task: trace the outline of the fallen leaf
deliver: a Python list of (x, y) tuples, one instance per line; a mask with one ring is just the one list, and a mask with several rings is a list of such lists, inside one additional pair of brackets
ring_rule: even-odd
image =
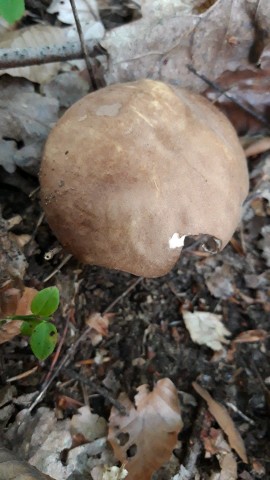
[(257, 140), (251, 144), (245, 149), (245, 153), (247, 157), (254, 156), (258, 155), (265, 152), (265, 151), (270, 150), (270, 137), (265, 137), (258, 140)]
[(205, 345), (215, 351), (219, 351), (223, 349), (222, 345), (230, 342), (224, 337), (231, 335), (231, 334), (222, 323), (222, 316), (213, 313), (196, 311), (195, 312), (183, 311), (182, 313), (185, 325), (190, 334), (192, 341), (200, 345)]
[(220, 476), (220, 480), (236, 480), (238, 479), (237, 468), (237, 463), (233, 453), (228, 453), (226, 454), (218, 455), (218, 459), (221, 469)]
[[(250, 108), (254, 111), (263, 116), (267, 120), (269, 120), (270, 84), (269, 71), (255, 70), (251, 64), (247, 69), (230, 72), (226, 71), (219, 77), (216, 80), (217, 85), (223, 90), (230, 94), (233, 99), (242, 105)], [(262, 123), (258, 120), (242, 109), (231, 100), (218, 92), (213, 88), (209, 88), (205, 93), (206, 97), (213, 102), (224, 112), (236, 129), (239, 135), (251, 135), (262, 132)]]
[[(250, 50), (254, 43), (257, 29), (262, 27), (269, 32), (270, 24), (270, 4), (265, 1), (246, 2), (245, 0), (218, 0), (211, 8), (199, 15), (184, 14), (179, 10), (172, 13), (171, 8), (157, 9), (154, 16), (149, 15), (139, 20), (107, 32), (101, 43), (109, 55), (108, 68), (106, 74), (107, 83), (130, 81), (140, 78), (151, 78), (173, 83), (195, 90), (205, 90), (205, 83), (196, 77), (188, 69), (186, 64), (192, 64), (198, 72), (207, 76), (211, 73), (211, 80), (217, 79), (225, 70), (234, 71), (240, 67), (242, 69), (250, 66), (249, 56)], [(256, 29), (254, 22), (256, 16)]]
[[(57, 13), (58, 20), (66, 24), (70, 24), (71, 25), (75, 24), (75, 21), (70, 1), (68, 0), (53, 0), (47, 10), (48, 13), (53, 14)], [(99, 18), (99, 13), (97, 4), (96, 0), (76, 0), (76, 8), (77, 12), (80, 22), (85, 22), (91, 20), (95, 20)]]
[(158, 381), (151, 393), (147, 385), (142, 385), (137, 389), (138, 393), (135, 397), (135, 406), (123, 392), (118, 399), (126, 409), (127, 415), (122, 415), (113, 406), (110, 418), (108, 439), (112, 446), (116, 458), (122, 462), (129, 474), (129, 478), (133, 480), (147, 480), (151, 478), (153, 472), (165, 463), (170, 457), (177, 442), (177, 437), (182, 427), (182, 423), (176, 386), (167, 378)]
[(87, 326), (91, 328), (89, 335), (93, 346), (97, 345), (101, 342), (103, 337), (108, 335), (108, 332), (109, 320), (112, 316), (112, 314), (108, 314), (102, 315), (99, 313), (95, 313), (91, 315), (90, 316), (86, 321)]
[[(45, 25), (35, 25), (10, 32), (6, 32), (0, 36), (0, 48), (3, 49), (9, 49), (7, 48), (18, 49), (44, 47), (56, 44), (64, 44), (66, 37), (64, 29), (55, 26)], [(57, 62), (41, 65), (35, 65), (27, 67), (13, 68), (0, 71), (0, 76), (8, 73), (8, 75), (15, 77), (23, 77), (33, 82), (39, 83), (43, 83), (47, 82), (57, 74), (61, 64)]]
[[(6, 220), (2, 218), (0, 211), (0, 263), (1, 267), (0, 274), (0, 292), (3, 288), (5, 289), (7, 284), (9, 284), (10, 288), (14, 287), (23, 280), (27, 264), (25, 257), (23, 253), (20, 249), (17, 244), (8, 230), (8, 226)], [(3, 115), (0, 113), (0, 139), (2, 134), (1, 127), (1, 122)], [(0, 140), (0, 160), (1, 158), (1, 142)], [(0, 111), (1, 113), (1, 99), (0, 101)], [(1, 91), (2, 96), (5, 94)], [(1, 159), (0, 164), (1, 166)]]
[(21, 321), (17, 321), (13, 320), (15, 321), (7, 321), (7, 323), (0, 325), (0, 344), (10, 341), (16, 336), (21, 333), (20, 332), (20, 328), (22, 323)]
[(213, 416), (221, 428), (225, 433), (228, 437), (229, 443), (231, 447), (235, 450), (244, 463), (248, 463), (248, 461), (245, 446), (241, 436), (237, 429), (226, 408), (221, 404), (214, 400), (208, 392), (196, 382), (193, 382), (192, 385), (195, 390), (207, 403), (210, 412)]
[(107, 432), (107, 423), (105, 419), (96, 414), (93, 414), (88, 406), (84, 406), (78, 409), (78, 413), (73, 415), (71, 420), (70, 427), (70, 431), (72, 435), (78, 434), (78, 433), (83, 435), (87, 441), (92, 441), (98, 438), (105, 436)]
[(240, 333), (233, 341), (233, 343), (247, 343), (264, 341), (270, 334), (266, 330), (260, 329), (256, 329), (252, 330), (248, 330)]
[[(105, 29), (99, 17), (99, 12), (96, 0), (76, 0), (76, 8), (84, 38), (86, 40), (100, 40), (104, 37)], [(58, 13), (57, 18), (62, 22), (71, 26), (71, 27), (65, 29), (65, 33), (67, 40), (71, 41), (74, 40), (79, 40), (76, 24), (71, 5), (70, 0), (53, 0), (47, 11), (52, 14)]]
[(77, 400), (65, 395), (59, 395), (57, 398), (57, 405), (58, 409), (63, 410), (63, 411), (68, 410), (77, 409), (77, 408), (82, 406), (82, 403), (78, 401)]
[(18, 288), (8, 288), (8, 284), (6, 289), (5, 286), (0, 289), (0, 319), (7, 316), (14, 315), (16, 311), (19, 300), (21, 296), (21, 290)]
[(226, 264), (221, 265), (223, 266), (216, 267), (214, 272), (205, 276), (206, 284), (210, 292), (214, 297), (219, 298), (225, 299), (233, 295), (234, 291), (234, 272), (232, 268)]
[(35, 87), (25, 80), (12, 79), (9, 77), (2, 77), (0, 81), (1, 96), (0, 101), (0, 164), (8, 173), (13, 173), (17, 166), (32, 174), (37, 174), (39, 168), (43, 147), (52, 126), (58, 118), (58, 110), (59, 106), (58, 102), (55, 98), (45, 97), (35, 92)]
[(237, 480), (237, 463), (234, 455), (232, 452), (230, 447), (224, 438), (222, 431), (217, 429), (211, 428), (208, 436), (203, 439), (204, 445), (206, 452), (206, 457), (215, 455), (219, 462), (221, 469), (220, 476), (220, 480)]
[(31, 309), (31, 305), (33, 298), (37, 295), (38, 291), (37, 290), (33, 288), (25, 287), (22, 295), (18, 303), (18, 304), (15, 315), (28, 315), (32, 314)]
[(54, 480), (52, 477), (44, 474), (39, 471), (34, 467), (26, 462), (21, 460), (12, 452), (3, 447), (0, 447), (0, 479), (11, 480), (17, 479), (24, 480)]

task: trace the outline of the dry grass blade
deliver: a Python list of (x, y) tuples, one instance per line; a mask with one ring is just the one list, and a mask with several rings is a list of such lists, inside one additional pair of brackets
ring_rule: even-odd
[(228, 437), (229, 443), (231, 447), (235, 450), (244, 463), (248, 463), (248, 461), (244, 443), (237, 429), (226, 408), (222, 405), (214, 400), (209, 393), (205, 389), (195, 382), (193, 382), (192, 385), (196, 392), (207, 402), (209, 410), (219, 425)]
[(129, 474), (127, 477), (133, 480), (147, 480), (151, 478), (153, 472), (169, 460), (173, 449), (177, 441), (178, 434), (182, 427), (182, 423), (178, 398), (177, 391), (173, 383), (169, 379), (165, 378), (157, 382), (155, 388), (150, 393), (147, 385), (143, 385), (138, 388), (138, 392), (135, 398), (135, 407), (125, 394), (121, 394), (119, 399), (126, 409), (128, 415), (122, 416), (114, 407), (111, 413), (108, 439), (112, 446), (116, 457), (123, 463)]
[(54, 480), (53, 478), (40, 472), (34, 467), (28, 464), (27, 462), (17, 459), (15, 455), (7, 449), (0, 447), (0, 478), (4, 480)]

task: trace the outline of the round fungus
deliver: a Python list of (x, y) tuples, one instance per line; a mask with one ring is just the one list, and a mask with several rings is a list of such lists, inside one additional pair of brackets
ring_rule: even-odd
[(215, 238), (221, 249), (229, 242), (240, 220), (242, 204), (248, 192), (248, 174), (244, 153), (233, 128), (225, 116), (200, 95), (150, 79), (133, 82), (109, 86), (86, 96), (69, 108), (50, 133), (45, 149), (40, 174), (42, 203), (50, 226), (64, 247), (84, 263), (99, 265), (148, 277), (156, 277), (168, 273), (180, 256), (185, 236), (206, 234)]

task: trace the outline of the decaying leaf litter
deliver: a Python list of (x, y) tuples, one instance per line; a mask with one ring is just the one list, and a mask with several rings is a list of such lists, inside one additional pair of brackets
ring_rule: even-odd
[[(189, 246), (172, 273), (157, 280), (142, 279), (123, 296), (134, 280), (132, 276), (95, 267), (84, 267), (72, 259), (49, 281), (60, 289), (62, 304), (55, 320), (63, 341), (58, 356), (40, 364), (32, 356), (25, 340), (19, 336), (1, 346), (2, 381), (0, 414), (5, 446), (52, 478), (125, 478), (125, 470), (104, 470), (104, 466), (116, 468), (119, 464), (107, 442), (107, 427), (113, 401), (123, 394), (136, 401), (137, 388), (147, 385), (154, 389), (160, 379), (170, 378), (176, 388), (180, 402), (183, 426), (171, 460), (155, 474), (155, 478), (175, 479), (192, 478), (267, 478), (269, 474), (269, 328), (269, 213), (270, 179), (269, 156), (266, 150), (249, 156), (251, 188), (243, 213), (243, 221), (229, 246), (221, 254), (209, 257)], [(101, 76), (102, 70), (108, 83), (145, 77), (161, 79), (202, 91), (208, 88), (206, 95), (226, 109), (245, 145), (249, 146), (268, 136), (266, 126), (242, 111), (188, 70), (186, 65), (191, 64), (202, 74), (215, 81), (241, 102), (268, 118), (267, 54), (269, 47), (269, 2), (219, 1), (215, 3), (192, 2), (141, 2), (141, 11), (134, 2), (105, 2), (91, 3), (91, 20), (98, 23), (89, 35), (100, 41), (101, 27), (105, 25), (107, 32), (101, 43), (110, 56), (97, 59), (96, 74)], [(36, 67), (46, 76), (27, 80), (5, 76), (1, 80), (1, 204), (4, 221), (1, 225), (1, 277), (8, 272), (10, 285), (1, 290), (1, 296), (14, 304), (25, 285), (39, 290), (45, 286), (44, 280), (66, 257), (62, 250), (46, 262), (43, 255), (58, 246), (41, 213), (37, 192), (28, 198), (38, 185), (36, 174), (44, 142), (52, 125), (64, 109), (87, 92), (88, 86), (84, 62), (80, 60), (58, 64), (58, 74), (46, 73), (46, 66)], [(234, 423), (230, 434), (191, 387), (195, 379), (225, 409)], [(45, 392), (44, 399), (29, 412), (42, 388), (53, 376), (66, 353), (86, 326), (90, 325), (90, 337), (84, 338), (66, 366), (60, 370)], [(59, 29), (63, 24), (51, 25), (61, 2), (52, 2), (50, 14), (40, 1), (40, 10), (29, 8), (33, 24), (42, 15), (43, 27)], [(235, 454), (240, 447), (230, 442), (230, 435), (240, 434), (244, 441), (249, 464)], [(7, 242), (26, 241), (23, 248), (28, 265), (26, 273), (24, 260), (14, 242), (10, 259), (5, 256)], [(145, 464), (137, 453), (136, 442), (126, 456), (135, 461), (136, 471)], [(64, 8), (57, 21), (73, 25)], [(134, 434), (132, 430), (119, 437), (124, 449), (129, 435)], [(198, 318), (205, 318), (204, 331), (198, 334)], [(17, 214), (21, 216), (20, 223), (9, 223)], [(14, 270), (19, 269), (20, 274), (14, 285)], [(82, 428), (83, 418), (92, 435)], [(24, 102), (22, 95), (30, 95)], [(29, 116), (28, 104), (33, 110)]]

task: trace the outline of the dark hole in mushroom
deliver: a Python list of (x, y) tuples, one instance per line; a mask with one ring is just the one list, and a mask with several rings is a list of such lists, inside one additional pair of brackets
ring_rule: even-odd
[(137, 446), (136, 444), (132, 444), (128, 449), (126, 452), (127, 457), (130, 458), (134, 457), (136, 455), (137, 451)]
[(124, 446), (129, 440), (129, 434), (124, 432), (120, 432), (117, 436), (118, 441), (120, 446)]

